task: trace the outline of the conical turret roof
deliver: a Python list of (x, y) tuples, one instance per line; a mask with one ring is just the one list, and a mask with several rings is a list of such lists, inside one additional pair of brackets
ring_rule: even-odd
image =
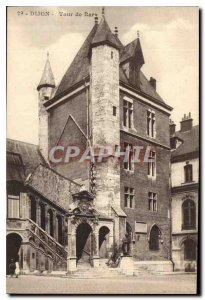
[(40, 90), (41, 87), (48, 86), (55, 87), (55, 81), (53, 73), (51, 67), (49, 59), (49, 56), (47, 56), (47, 58), (43, 73), (41, 79), (37, 88), (37, 90)]

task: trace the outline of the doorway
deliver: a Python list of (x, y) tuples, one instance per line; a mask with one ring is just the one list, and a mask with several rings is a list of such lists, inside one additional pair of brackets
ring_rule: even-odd
[(77, 261), (77, 265), (82, 264), (90, 264), (90, 260), (92, 255), (92, 229), (90, 225), (86, 223), (82, 223), (77, 227), (76, 236), (76, 251)]
[(109, 256), (109, 233), (110, 231), (108, 227), (104, 226), (102, 226), (99, 231), (99, 257), (102, 258), (108, 258)]
[(12, 258), (14, 261), (15, 262), (19, 262), (19, 252), (22, 240), (21, 236), (19, 234), (15, 233), (11, 233), (7, 235), (6, 240), (6, 247), (7, 253), (6, 262), (7, 260), (6, 269), (6, 273), (8, 274), (9, 269), (8, 267)]

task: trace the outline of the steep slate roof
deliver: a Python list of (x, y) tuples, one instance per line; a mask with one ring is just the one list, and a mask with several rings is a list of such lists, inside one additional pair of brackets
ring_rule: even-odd
[(193, 126), (191, 130), (185, 132), (177, 131), (174, 136), (175, 137), (180, 138), (178, 139), (182, 140), (182, 144), (175, 150), (171, 153), (171, 158), (175, 158), (178, 156), (199, 151), (199, 125), (195, 125), (197, 126)]
[(56, 97), (63, 93), (69, 88), (75, 84), (79, 82), (85, 77), (89, 76), (89, 57), (90, 45), (95, 34), (98, 26), (99, 25), (95, 24), (82, 46), (75, 57), (71, 64), (67, 70), (60, 83), (55, 94), (55, 98)]
[(119, 40), (111, 31), (108, 24), (107, 23), (104, 17), (103, 17), (99, 25), (98, 26), (97, 30), (94, 37), (93, 37), (91, 45), (94, 46), (105, 42), (109, 44), (118, 49), (120, 49), (122, 45), (119, 41)]
[(64, 209), (69, 210), (69, 203), (73, 201), (72, 198), (72, 194), (79, 192), (80, 185), (72, 181), (67, 179), (59, 174), (53, 170), (40, 164), (34, 171), (30, 177), (26, 180), (25, 184), (33, 189), (47, 199)]
[(41, 163), (44, 163), (43, 157), (41, 155), (37, 145), (10, 139), (7, 139), (7, 180), (15, 180), (20, 182), (24, 182), (29, 173), (33, 172), (36, 167), (37, 166)]
[(48, 56), (46, 62), (44, 69), (41, 79), (37, 88), (38, 91), (41, 87), (46, 86), (50, 86), (55, 87), (55, 81), (53, 73), (51, 67), (50, 62)]
[(122, 48), (120, 55), (120, 63), (124, 62), (132, 57), (136, 56), (134, 55), (136, 54), (141, 56), (143, 64), (144, 63), (145, 63), (141, 47), (140, 40), (138, 37), (137, 39), (136, 39)]
[[(90, 64), (89, 59), (90, 51), (91, 47), (105, 42), (120, 50), (120, 64), (121, 64), (132, 57), (137, 54), (140, 56), (140, 61), (144, 64), (144, 59), (141, 47), (139, 37), (124, 47), (119, 39), (111, 31), (104, 17), (103, 17), (99, 25), (95, 24), (88, 36), (69, 67), (62, 79), (53, 97), (58, 98), (66, 92), (70, 88), (81, 81), (89, 75), (89, 68)], [(161, 102), (165, 103), (152, 86), (149, 81), (140, 70), (140, 90), (144, 93), (156, 99)], [(120, 67), (120, 81), (129, 85), (129, 80), (126, 75), (121, 66)]]

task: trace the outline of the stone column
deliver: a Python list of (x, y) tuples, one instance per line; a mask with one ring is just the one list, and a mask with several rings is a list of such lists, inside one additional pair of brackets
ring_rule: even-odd
[(22, 266), (24, 275), (25, 273), (29, 273), (30, 271), (30, 250), (29, 245), (25, 244), (23, 244), (22, 243), (21, 248), (23, 252), (23, 259)]
[(93, 232), (92, 235), (92, 255), (93, 267), (99, 267), (99, 232), (98, 228), (95, 227)]
[(57, 240), (56, 237), (57, 237), (56, 232), (56, 211), (57, 210), (53, 209), (53, 237), (56, 241)]
[(36, 222), (39, 227), (41, 224), (41, 209), (40, 204), (38, 199), (36, 202)]
[(68, 225), (67, 223), (68, 229), (67, 228), (68, 236), (68, 244), (67, 251), (68, 249), (67, 266), (67, 271), (68, 273), (76, 270), (76, 232), (74, 224), (72, 222), (71, 218), (68, 218)]
[(49, 208), (48, 205), (45, 205), (45, 213), (46, 217), (45, 222), (45, 228), (46, 232), (50, 235), (50, 214), (48, 212)]

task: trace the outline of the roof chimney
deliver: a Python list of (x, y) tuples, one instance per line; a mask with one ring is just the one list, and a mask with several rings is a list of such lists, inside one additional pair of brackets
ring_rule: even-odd
[(114, 33), (117, 38), (118, 36), (118, 29), (119, 28), (115, 27)]
[(152, 87), (156, 90), (156, 79), (152, 77), (150, 77), (150, 83)]
[(181, 128), (180, 131), (183, 132), (190, 131), (192, 129), (193, 123), (193, 119), (191, 117), (191, 113), (190, 111), (188, 116), (185, 115), (187, 114), (184, 114), (184, 118), (183, 116), (181, 123), (180, 121)]
[(176, 127), (176, 124), (174, 123), (175, 122), (170, 119), (169, 128), (170, 126), (170, 136), (174, 135)]
[(97, 16), (93, 19), (95, 20), (95, 24), (98, 24), (98, 17)]

